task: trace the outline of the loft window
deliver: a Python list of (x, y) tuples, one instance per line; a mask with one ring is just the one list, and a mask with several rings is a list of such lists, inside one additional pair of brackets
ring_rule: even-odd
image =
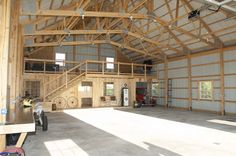
[(110, 57), (106, 57), (106, 63), (107, 61), (106, 65), (106, 69), (114, 69), (114, 58)]
[(104, 96), (114, 96), (114, 83), (112, 82), (108, 82), (104, 83)]
[(152, 86), (151, 91), (151, 95), (154, 96), (158, 96), (158, 93), (159, 83), (152, 83), (151, 88)]
[(212, 81), (200, 81), (199, 84), (199, 97), (200, 99), (204, 99), (211, 100), (213, 97), (213, 88)]
[(56, 61), (56, 65), (57, 64), (60, 66), (65, 66), (64, 62), (66, 58), (66, 54), (64, 53), (56, 53), (56, 59), (55, 57)]

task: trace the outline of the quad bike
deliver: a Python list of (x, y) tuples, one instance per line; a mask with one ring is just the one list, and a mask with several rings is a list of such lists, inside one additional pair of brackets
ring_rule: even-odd
[(47, 117), (44, 112), (43, 110), (42, 103), (43, 102), (41, 102), (37, 99), (24, 99), (23, 102), (23, 106), (26, 107), (32, 107), (33, 109), (34, 117), (36, 125), (41, 126), (42, 126), (42, 130), (45, 131), (47, 131), (48, 127), (48, 121)]
[(48, 129), (48, 121), (47, 117), (44, 112), (43, 109), (42, 104), (41, 102), (37, 102), (34, 106), (33, 113), (34, 111), (34, 117), (36, 125), (42, 126), (42, 130), (45, 131), (49, 130)]

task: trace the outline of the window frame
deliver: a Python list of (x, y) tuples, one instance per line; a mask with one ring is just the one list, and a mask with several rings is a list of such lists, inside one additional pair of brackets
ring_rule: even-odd
[[(213, 95), (214, 91), (214, 86), (213, 88), (214, 84), (212, 80), (202, 80), (198, 82), (198, 88), (199, 100), (214, 100), (214, 95), (213, 97), (214, 93)], [(210, 98), (208, 98), (202, 97), (203, 93), (202, 95), (202, 89), (201, 84), (205, 82), (210, 82), (211, 84), (210, 94)], [(205, 92), (207, 92), (206, 90)]]
[[(151, 96), (158, 97), (159, 95), (159, 91), (160, 83), (158, 82), (152, 82), (151, 85)], [(154, 84), (157, 85), (157, 94), (155, 95), (153, 95), (153, 86)]]
[[(104, 96), (114, 96), (115, 94), (115, 86), (114, 82), (104, 82)], [(113, 94), (112, 95), (108, 95), (107, 92), (107, 84), (112, 84), (113, 85), (113, 89), (111, 90), (113, 90)]]
[(41, 81), (39, 80), (25, 80), (24, 83), (25, 83), (24, 90), (25, 93), (23, 94), (25, 94), (27, 91), (30, 96), (31, 97), (36, 98), (40, 98), (41, 96)]
[[(113, 57), (107, 57), (105, 58), (106, 64), (106, 69), (109, 70), (114, 70), (115, 68), (114, 61), (115, 63), (115, 58)], [(113, 61), (111, 61), (111, 62), (106, 59), (113, 59)], [(113, 66), (111, 68), (108, 66)]]
[[(61, 67), (65, 67), (66, 55), (66, 53), (64, 53), (56, 52), (55, 55), (55, 64), (59, 65)], [(57, 59), (57, 55), (59, 55), (57, 54), (64, 55), (64, 59)]]

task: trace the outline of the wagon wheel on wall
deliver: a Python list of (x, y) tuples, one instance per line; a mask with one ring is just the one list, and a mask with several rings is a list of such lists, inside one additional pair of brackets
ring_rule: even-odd
[(75, 97), (69, 97), (67, 100), (67, 104), (68, 108), (77, 108), (78, 106), (78, 99)]
[(53, 101), (56, 105), (58, 109), (62, 109), (66, 108), (66, 102), (65, 98), (61, 97), (56, 97)]

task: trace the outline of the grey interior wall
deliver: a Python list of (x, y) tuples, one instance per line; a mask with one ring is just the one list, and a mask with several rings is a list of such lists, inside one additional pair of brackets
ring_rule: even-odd
[[(215, 111), (219, 112), (221, 103), (220, 78), (220, 57), (219, 53), (216, 53), (208, 55), (193, 57), (191, 58), (192, 70), (192, 109), (204, 110)], [(174, 107), (188, 108), (188, 76), (187, 59), (184, 59), (176, 61), (168, 62), (168, 78), (172, 80), (172, 102), (170, 105)], [(229, 51), (224, 51), (224, 66), (225, 76), (224, 74), (225, 82), (225, 111), (229, 113), (236, 113), (236, 67), (236, 50)], [(213, 100), (199, 100), (199, 81), (203, 80), (211, 80), (213, 83)], [(164, 63), (157, 65), (159, 71), (158, 78), (160, 83), (159, 92), (158, 104), (163, 105), (165, 104), (164, 99), (165, 94), (164, 85)], [(179, 67), (181, 69), (172, 69)]]
[[(96, 60), (94, 61), (100, 60), (104, 61), (105, 59), (105, 57), (112, 57), (116, 58), (116, 52), (114, 48), (109, 44), (100, 44), (100, 53), (99, 55), (98, 45), (96, 44), (92, 45), (92, 44), (90, 45), (79, 45), (75, 46), (75, 57), (73, 54), (73, 46), (59, 46), (55, 47), (55, 53), (65, 53), (66, 55), (66, 60), (69, 61), (73, 61), (82, 62), (86, 60)], [(88, 66), (88, 70), (92, 70), (95, 71), (100, 70), (98, 64), (89, 64)], [(83, 41), (85, 37), (81, 36), (77, 36), (76, 39), (78, 41)], [(67, 64), (66, 67), (68, 69), (74, 66), (71, 64)], [(73, 41), (73, 37), (71, 36), (66, 39), (69, 41)]]

